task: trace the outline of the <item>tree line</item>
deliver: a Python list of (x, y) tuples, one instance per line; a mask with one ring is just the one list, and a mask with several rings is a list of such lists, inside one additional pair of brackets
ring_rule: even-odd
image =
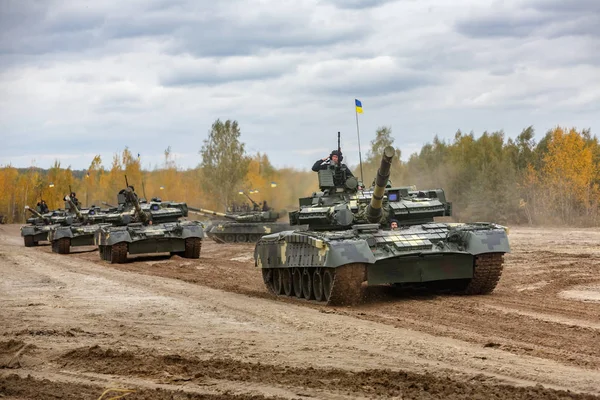
[[(443, 188), (449, 201), (453, 202), (453, 219), (460, 222), (475, 221), (490, 221), (506, 224), (599, 226), (600, 222), (598, 207), (600, 200), (600, 145), (589, 129), (565, 128), (559, 126), (547, 132), (539, 142), (534, 141), (534, 127), (527, 127), (514, 139), (506, 139), (503, 132), (485, 132), (478, 137), (458, 131), (452, 140), (440, 140), (437, 136), (405, 161), (400, 161), (401, 153), (397, 147), (390, 178), (393, 186), (415, 186), (420, 189)], [(248, 195), (257, 202), (264, 201), (279, 211), (297, 209), (298, 199), (318, 190), (316, 175), (308, 168), (274, 168), (266, 154), (247, 154), (237, 120), (215, 120), (199, 151), (201, 161), (195, 169), (180, 169), (173, 158), (170, 147), (164, 150), (164, 163), (151, 170), (142, 170), (140, 160), (127, 148), (113, 156), (109, 167), (105, 167), (100, 156), (95, 156), (86, 172), (74, 171), (57, 161), (48, 171), (37, 168), (19, 169), (9, 166), (0, 168), (0, 213), (7, 222), (24, 222), (24, 205), (35, 206), (40, 199), (45, 199), (51, 209), (64, 207), (63, 197), (72, 190), (85, 206), (115, 204), (118, 191), (126, 186), (124, 175), (142, 197), (186, 202), (191, 206), (223, 211), (233, 202), (240, 204), (249, 202)], [(376, 173), (383, 149), (395, 141), (390, 127), (383, 126), (376, 130), (363, 163), (364, 183), (369, 186)], [(350, 165), (356, 177), (360, 177), (359, 165)]]

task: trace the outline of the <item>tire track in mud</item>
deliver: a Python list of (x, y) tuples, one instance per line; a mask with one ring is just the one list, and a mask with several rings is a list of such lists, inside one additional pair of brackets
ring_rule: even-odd
[[(280, 390), (291, 394), (282, 398), (297, 397), (360, 398), (447, 399), (482, 398), (515, 399), (600, 399), (598, 396), (544, 388), (540, 386), (518, 387), (494, 383), (484, 376), (475, 376), (466, 382), (446, 377), (385, 369), (372, 369), (355, 372), (332, 368), (312, 368), (284, 367), (219, 358), (201, 359), (193, 357), (183, 357), (177, 354), (160, 355), (151, 350), (129, 351), (124, 352), (98, 346), (73, 349), (54, 360), (62, 371), (82, 379), (87, 376), (108, 376), (125, 381), (133, 377), (160, 384), (162, 389), (153, 392), (143, 389), (136, 389), (137, 397), (132, 394), (127, 398), (143, 398), (150, 393), (158, 399), (169, 398), (169, 392), (179, 391), (176, 385), (185, 382), (190, 394), (190, 387), (216, 384), (216, 382), (236, 382), (236, 387), (250, 386), (256, 392), (262, 387)], [(33, 388), (55, 396), (61, 395), (69, 399), (69, 391), (82, 395), (88, 393), (98, 393), (98, 386), (78, 385), (71, 387), (55, 382), (40, 381), (29, 377), (24, 379), (13, 374), (0, 377), (0, 393), (11, 395), (25, 395)], [(263, 398), (264, 393), (247, 393), (234, 398)], [(218, 399), (225, 398), (218, 394), (213, 397), (197, 397)]]
[(0, 396), (5, 397), (24, 399), (53, 399), (82, 400), (86, 399), (95, 400), (100, 398), (105, 399), (115, 399), (126, 394), (128, 400), (225, 400), (229, 399), (238, 400), (257, 400), (270, 399), (277, 400), (285, 398), (277, 396), (265, 396), (254, 394), (235, 394), (227, 391), (221, 394), (215, 393), (208, 393), (202, 390), (192, 390), (180, 387), (171, 388), (167, 385), (147, 385), (149, 388), (139, 384), (127, 385), (125, 390), (122, 386), (106, 385), (99, 385), (96, 379), (84, 379), (80, 377), (76, 379), (68, 379), (64, 376), (47, 376), (34, 377), (39, 374), (22, 376), (16, 373), (0, 375)]

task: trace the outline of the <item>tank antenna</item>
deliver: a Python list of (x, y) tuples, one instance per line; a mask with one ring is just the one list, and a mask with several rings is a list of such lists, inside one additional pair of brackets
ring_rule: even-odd
[(146, 199), (147, 202), (148, 199), (146, 195), (144, 181), (143, 177), (142, 179), (142, 186), (144, 198)]

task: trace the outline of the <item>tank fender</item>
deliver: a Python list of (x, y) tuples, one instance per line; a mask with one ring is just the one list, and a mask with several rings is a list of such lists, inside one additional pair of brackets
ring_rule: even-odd
[(345, 240), (341, 241), (329, 241), (326, 245), (328, 248), (324, 267), (336, 267), (347, 264), (354, 263), (361, 263), (374, 264), (376, 260), (366, 240)]
[(204, 238), (204, 232), (203, 228), (201, 224), (188, 224), (181, 226), (182, 230), (182, 239), (191, 238), (191, 237)]
[(69, 226), (65, 227), (59, 227), (52, 232), (52, 240), (54, 241), (63, 238), (73, 238), (73, 234)]
[(469, 231), (465, 230), (449, 233), (449, 236), (452, 237), (451, 241), (456, 242), (459, 246), (459, 250), (464, 250), (473, 255), (477, 255), (485, 253), (510, 253), (510, 247), (506, 230), (502, 226), (498, 226), (491, 229)]
[(131, 243), (132, 241), (131, 237), (128, 231), (126, 230), (122, 230), (118, 231), (115, 231), (111, 232), (105, 236), (104, 244), (107, 245), (113, 245), (120, 242), (124, 242)]
[(35, 235), (35, 227), (33, 226), (22, 226), (21, 229), (21, 236), (28, 236)]

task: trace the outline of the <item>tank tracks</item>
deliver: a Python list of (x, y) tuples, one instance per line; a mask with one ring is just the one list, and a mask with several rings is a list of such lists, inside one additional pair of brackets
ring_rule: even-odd
[(30, 235), (26, 236), (24, 236), (24, 246), (27, 247), (33, 247), (38, 245), (38, 242), (35, 241), (34, 236)]
[(52, 242), (52, 250), (54, 253), (63, 254), (69, 254), (70, 252), (70, 248), (71, 242), (70, 238), (66, 237), (63, 237)]
[[(123, 263), (127, 262), (128, 246), (128, 242), (120, 242), (110, 246), (108, 245), (99, 245), (98, 248), (100, 258), (111, 263)], [(194, 237), (185, 239), (185, 250), (182, 252), (172, 252), (171, 255), (178, 255), (185, 258), (198, 259), (200, 255), (201, 247), (201, 239)]]
[(475, 256), (474, 267), (474, 275), (464, 290), (464, 294), (472, 295), (483, 294), (489, 294), (494, 290), (501, 276), (503, 268), (503, 253), (488, 253)]
[(262, 269), (264, 282), (267, 288), (271, 293), (315, 302), (326, 305), (335, 306), (354, 305), (360, 303), (362, 296), (361, 284), (366, 279), (366, 264), (354, 263), (335, 268), (313, 267), (281, 268), (268, 268)]
[(184, 258), (197, 259), (199, 258), (202, 244), (201, 239), (197, 238), (189, 238), (185, 239), (185, 250), (183, 256)]
[[(284, 296), (293, 297), (332, 306), (354, 305), (359, 303), (362, 298), (362, 282), (366, 280), (366, 265), (358, 263), (344, 265), (336, 268), (312, 267), (280, 268), (262, 268), (264, 282), (269, 292), (278, 296)], [(491, 293), (495, 288), (501, 276), (503, 268), (503, 253), (489, 253), (479, 255), (474, 257), (474, 276), (460, 292), (467, 295), (481, 295)]]
[(127, 253), (128, 251), (126, 242), (121, 242), (115, 244), (111, 246), (105, 245), (99, 245), (98, 248), (99, 253), (102, 260), (108, 261), (111, 263), (125, 263), (127, 260)]

